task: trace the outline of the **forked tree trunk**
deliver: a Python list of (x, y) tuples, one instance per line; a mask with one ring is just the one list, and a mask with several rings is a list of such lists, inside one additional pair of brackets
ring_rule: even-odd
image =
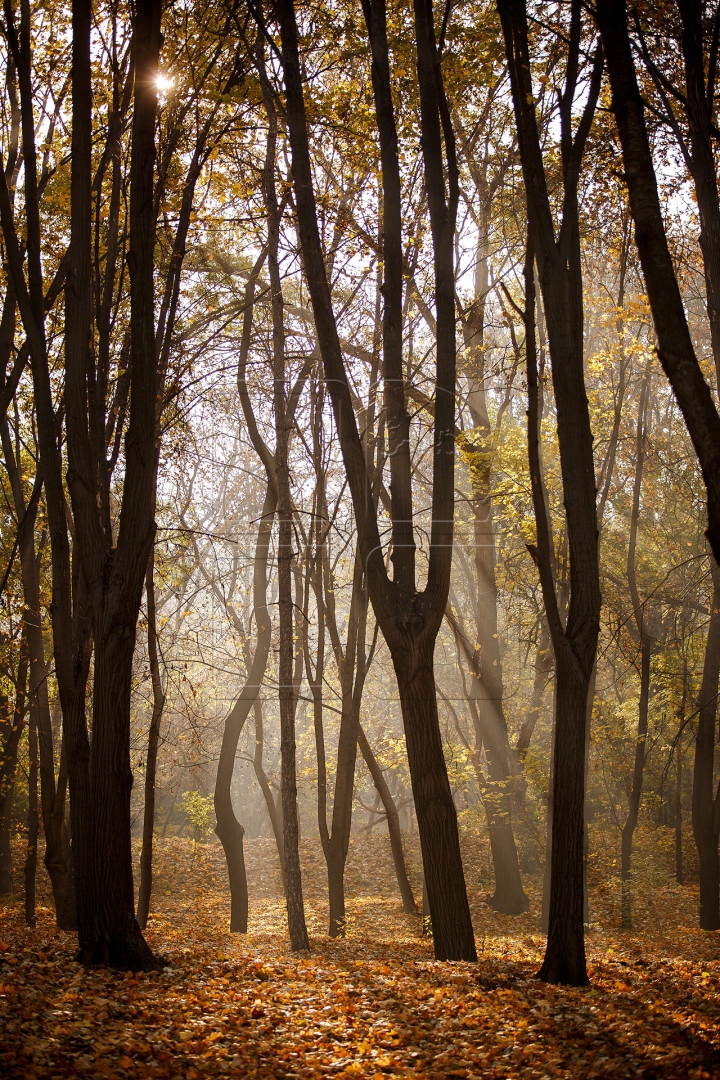
[(437, 385), (430, 555), (426, 588), (420, 593), (416, 587), (408, 416), (405, 406), (402, 348), (402, 257), (399, 166), (390, 79), (385, 10), (381, 0), (363, 6), (373, 54), (372, 74), (383, 168), (384, 299), (383, 340), (386, 408), (390, 448), (393, 537), (393, 581), (387, 575), (364, 447), (360, 439), (336, 324), (318, 226), (299, 53), (297, 24), (292, 0), (282, 0), (276, 5), (281, 33), (286, 106), (299, 237), (321, 355), (355, 512), (359, 551), (374, 612), (390, 650), (398, 684), (433, 923), (436, 958), (477, 960), (460, 854), (456, 814), (442, 750), (433, 671), (433, 650), (449, 592), (453, 537), (455, 368), (456, 361), (453, 244), (458, 193), (458, 179), (453, 136), (443, 87), (431, 3), (419, 0), (414, 4), (424, 159), (435, 259), (437, 330)]
[(137, 920), (141, 930), (146, 928), (149, 911), (153, 877), (152, 865), (155, 818), (157, 759), (160, 736), (160, 726), (165, 703), (165, 694), (162, 687), (158, 650), (154, 577), (154, 554), (148, 566), (146, 578), (146, 592), (149, 664), (153, 696), (153, 706), (148, 736), (145, 780), (143, 830), (137, 910)]
[(297, 796), (295, 718), (296, 714), (296, 698), (294, 682), (294, 628), (292, 567), (293, 555), (293, 511), (289, 467), (289, 449), (292, 422), (286, 387), (284, 309), (279, 267), (279, 246), (280, 214), (275, 185), (277, 118), (265, 83), (263, 89), (268, 119), (268, 136), (265, 162), (263, 191), (268, 219), (268, 261), (272, 306), (274, 395), (273, 402), (276, 441), (275, 458), (275, 476), (277, 487), (278, 538), (277, 560), (278, 574), (279, 641), (278, 672), (280, 720), (281, 770), (285, 894), (291, 947), (294, 952), (308, 950), (309, 942), (305, 921), (299, 848), (299, 826)]
[[(584, 826), (586, 729), (588, 701), (599, 631), (600, 605), (596, 488), (592, 436), (584, 376), (582, 271), (577, 187), (584, 149), (600, 91), (602, 75), (602, 50), (597, 45), (583, 111), (575, 130), (574, 113), (582, 34), (582, 5), (576, 0), (571, 3), (565, 85), (559, 103), (564, 184), (561, 228), (554, 222), (532, 89), (527, 10), (523, 0), (498, 0), (508, 61), (528, 212), (528, 245), (525, 268), (525, 329), (528, 375), (528, 450), (538, 544), (530, 549), (538, 567), (556, 662), (556, 731), (553, 768), (553, 818), (548, 942), (539, 977), (547, 982), (584, 985), (588, 982), (584, 943)], [(570, 563), (570, 596), (566, 623), (563, 618), (552, 573), (553, 533), (540, 483), (538, 375), (536, 349), (534, 264), (537, 260), (549, 340)]]

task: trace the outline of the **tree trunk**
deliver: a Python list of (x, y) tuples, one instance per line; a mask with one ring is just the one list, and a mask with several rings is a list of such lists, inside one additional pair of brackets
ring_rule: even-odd
[(682, 835), (682, 750), (679, 738), (675, 749), (676, 767), (676, 778), (674, 798), (675, 834), (675, 853), (676, 883), (684, 885), (683, 862)]
[[(588, 697), (599, 633), (600, 603), (596, 487), (592, 435), (584, 375), (582, 269), (577, 188), (584, 149), (599, 96), (602, 77), (602, 50), (596, 47), (587, 96), (575, 130), (573, 118), (582, 32), (582, 5), (576, 0), (571, 5), (565, 85), (559, 103), (564, 186), (561, 227), (555, 227), (533, 96), (526, 4), (521, 0), (498, 0), (509, 68), (527, 204), (528, 236), (525, 269), (525, 326), (528, 379), (528, 449), (538, 544), (530, 549), (538, 567), (556, 664), (556, 731), (553, 768), (553, 814), (548, 942), (539, 978), (552, 983), (587, 984), (583, 918), (584, 869), (583, 850), (585, 786), (585, 749)], [(553, 547), (552, 530), (540, 478), (538, 373), (536, 352), (534, 265), (537, 261), (549, 339), (570, 566), (570, 598), (565, 622), (552, 573)]]
[(262, 702), (259, 698), (255, 701), (254, 708), (255, 736), (255, 748), (253, 762), (255, 774), (262, 791), (276, 843), (281, 872), (284, 882), (284, 852), (281, 804), (274, 799), (267, 776), (264, 770), (263, 761), (264, 736)]
[(359, 724), (358, 731), (358, 741), (361, 752), (370, 773), (378, 795), (385, 811), (392, 854), (397, 881), (403, 904), (403, 912), (415, 915), (417, 908), (407, 873), (398, 813), (395, 803), (378, 762), (366, 737), (363, 728)]
[(28, 654), (26, 637), (23, 633), (18, 661), (15, 686), (15, 699), (11, 712), (9, 699), (0, 696), (0, 702), (8, 712), (2, 723), (2, 758), (0, 762), (0, 895), (12, 893), (13, 889), (10, 819), (15, 782), (19, 741), (22, 735), (25, 719), (27, 698)]
[(290, 424), (287, 405), (283, 303), (278, 262), (279, 213), (275, 190), (275, 141), (277, 120), (268, 109), (270, 126), (265, 173), (265, 195), (268, 212), (269, 264), (272, 297), (273, 331), (274, 416), (276, 434), (275, 473), (277, 486), (278, 538), (278, 555), (279, 658), (278, 667), (281, 742), (281, 780), (286, 903), (292, 951), (308, 950), (309, 943), (305, 921), (299, 849), (299, 829), (297, 797), (295, 721), (296, 701), (294, 682), (294, 623), (292, 571), (293, 549), (292, 502), (289, 467)]
[(148, 745), (146, 759), (145, 793), (142, 846), (140, 864), (140, 883), (138, 893), (137, 920), (141, 930), (146, 928), (152, 888), (152, 864), (155, 817), (157, 758), (160, 735), (160, 727), (165, 701), (165, 694), (162, 687), (158, 652), (154, 576), (154, 555), (149, 562), (146, 578), (147, 616), (148, 636), (148, 653), (153, 696), (153, 706), (148, 738)]
[[(466, 928), (470, 921), (457, 827), (457, 816), (447, 774), (439, 725), (432, 653), (432, 646), (410, 640), (404, 654), (393, 658), (403, 717), (414, 800), (418, 823), (430, 914), (432, 921), (436, 960), (477, 959), (470, 951)], [(464, 916), (458, 920), (458, 912)]]
[[(678, 281), (667, 241), (652, 155), (630, 41), (625, 0), (597, 0), (596, 15), (606, 56), (612, 94), (612, 106), (618, 129), (631, 211), (635, 224), (635, 237), (658, 341), (658, 357), (671, 384), (700, 464), (707, 493), (708, 539), (716, 560), (720, 560), (720, 418), (695, 352)], [(713, 168), (713, 187), (717, 190)]]
[[(476, 960), (476, 952), (463, 875), (455, 811), (444, 762), (435, 695), (432, 654), (448, 596), (452, 556), (454, 482), (455, 326), (453, 247), (458, 190), (454, 143), (442, 81), (431, 6), (421, 0), (414, 4), (424, 159), (433, 240), (437, 321), (437, 367), (430, 556), (425, 591), (416, 590), (412, 525), (409, 446), (405, 433), (401, 325), (397, 299), (402, 296), (402, 261), (391, 257), (398, 249), (399, 173), (390, 88), (384, 7), (375, 4), (369, 18), (379, 17), (370, 36), (373, 53), (373, 81), (383, 163), (385, 261), (383, 339), (388, 429), (394, 451), (390, 453), (393, 532), (393, 581), (387, 575), (365, 451), (360, 438), (337, 329), (318, 227), (294, 6), (292, 0), (282, 0), (276, 7), (280, 24), (286, 107), (299, 237), (321, 355), (354, 508), (360, 556), (375, 614), (392, 655), (398, 682), (435, 934), (437, 959)], [(448, 198), (442, 164), (447, 164)]]
[[(486, 673), (493, 672), (495, 660), (499, 665), (499, 658), (490, 646), (480, 669), (476, 650), (471, 645), (452, 611), (448, 609), (445, 614), (470, 670), (472, 690), (470, 704), (475, 730), (475, 754), (476, 772), (487, 819), (495, 879), (495, 894), (488, 902), (494, 909), (506, 914), (520, 914), (528, 910), (529, 902), (522, 886), (512, 822), (513, 793), (511, 785), (510, 752), (506, 723), (500, 697), (502, 689), (492, 675), (487, 680)], [(483, 779), (479, 764), (481, 751), (484, 746), (488, 770), (488, 780)], [(486, 634), (480, 639), (488, 646)]]
[(57, 816), (53, 736), (48, 694), (47, 669), (41, 611), (39, 563), (35, 548), (34, 530), (42, 480), (40, 472), (36, 477), (30, 502), (26, 504), (19, 464), (20, 459), (13, 446), (7, 421), (0, 422), (0, 435), (16, 513), (19, 523), (18, 543), (25, 610), (24, 616), (30, 663), (30, 700), (36, 712), (42, 820), (45, 837), (45, 865), (52, 883), (57, 925), (61, 929), (72, 930), (77, 928), (72, 875), (68, 863), (70, 855), (64, 829), (64, 796), (61, 816)]
[(633, 617), (637, 627), (641, 656), (637, 735), (627, 817), (622, 831), (621, 852), (621, 925), (623, 929), (632, 929), (631, 892), (631, 860), (633, 839), (638, 819), (642, 790), (647, 738), (652, 640), (648, 632), (646, 612), (640, 598), (636, 577), (636, 548), (645, 452), (646, 426), (650, 377), (647, 373), (643, 382), (638, 410), (634, 482), (628, 547), (627, 574), (633, 610)]
[(706, 930), (720, 930), (720, 862), (718, 850), (720, 831), (720, 789), (714, 791), (714, 773), (718, 685), (720, 680), (720, 570), (714, 558), (712, 564), (713, 592), (701, 687), (698, 702), (698, 722), (693, 773), (692, 816), (693, 831), (699, 858), (700, 886), (700, 928)]
[(28, 752), (29, 758), (28, 781), (28, 821), (27, 852), (24, 870), (24, 905), (26, 926), (35, 927), (36, 923), (35, 907), (36, 898), (37, 849), (39, 834), (39, 819), (41, 811), (38, 802), (38, 766), (37, 713), (36, 707), (31, 701), (29, 713), (29, 731)]

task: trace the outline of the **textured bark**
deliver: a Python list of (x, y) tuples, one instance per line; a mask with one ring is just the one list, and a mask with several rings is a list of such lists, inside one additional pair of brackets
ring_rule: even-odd
[[(283, 0), (276, 6), (281, 33), (286, 109), (299, 238), (321, 356), (355, 512), (359, 551), (374, 612), (391, 653), (398, 683), (433, 923), (437, 959), (477, 959), (460, 855), (456, 814), (442, 752), (433, 673), (432, 654), (448, 596), (452, 555), (454, 483), (455, 327), (453, 243), (457, 197), (457, 176), (453, 137), (443, 90), (430, 4), (419, 0), (415, 7), (423, 155), (435, 259), (435, 282), (437, 363), (432, 508), (429, 567), (425, 590), (417, 591), (414, 579), (414, 542), (403, 507), (411, 506), (409, 487), (410, 469), (401, 459), (409, 456), (397, 388), (396, 303), (402, 292), (401, 267), (385, 259), (384, 300), (396, 307), (383, 318), (383, 348), (389, 408), (398, 452), (391, 473), (393, 581), (386, 570), (365, 450), (360, 438), (337, 329), (317, 221), (294, 5), (292, 0)], [(381, 125), (383, 116), (393, 116), (386, 45), (372, 24), (376, 14), (382, 31), (386, 20), (380, 3), (368, 19), (373, 60), (373, 82), (381, 143), (384, 206), (397, 186), (393, 173), (398, 170), (395, 131)], [(386, 245), (395, 220), (392, 212), (382, 221)], [(446, 199), (444, 161), (447, 167), (449, 193)]]
[(151, 557), (146, 576), (146, 594), (148, 654), (153, 697), (153, 706), (149, 730), (146, 760), (142, 849), (140, 863), (140, 883), (138, 893), (137, 920), (141, 930), (145, 930), (149, 911), (153, 877), (152, 870), (153, 841), (155, 822), (157, 756), (160, 736), (160, 728), (165, 702), (159, 663), (154, 580), (154, 557)]
[(135, 636), (144, 579), (154, 537), (154, 498), (157, 463), (156, 433), (158, 387), (154, 316), (154, 255), (156, 220), (153, 206), (157, 93), (156, 79), (160, 44), (160, 0), (143, 0), (135, 8), (133, 27), (134, 98), (130, 162), (130, 412), (125, 447), (125, 473), (116, 542), (109, 515), (108, 482), (105, 442), (87, 386), (92, 330), (92, 201), (91, 197), (92, 101), (89, 36), (91, 8), (87, 0), (75, 0), (73, 11), (73, 108), (71, 210), (71, 264), (66, 293), (66, 400), (68, 444), (68, 477), (79, 552), (91, 604), (95, 644), (91, 770), (94, 841), (92, 869), (93, 909), (92, 939), (83, 950), (83, 960), (133, 970), (158, 968), (159, 964), (144, 940), (135, 918), (130, 827), (130, 697)]
[[(522, 0), (498, 0), (508, 61), (527, 203), (529, 239), (525, 271), (526, 305), (525, 320), (529, 402), (528, 441), (532, 491), (538, 540), (532, 551), (538, 567), (556, 663), (556, 732), (553, 766), (553, 818), (548, 943), (539, 978), (552, 983), (587, 984), (583, 918), (584, 867), (583, 850), (587, 704), (599, 632), (600, 601), (596, 491), (592, 436), (584, 377), (583, 344), (583, 303), (577, 189), (583, 154), (598, 98), (602, 73), (602, 52), (596, 48), (588, 93), (577, 129), (573, 131), (573, 108), (579, 72), (582, 8), (579, 0), (571, 2), (565, 85), (559, 103), (563, 181), (562, 221), (556, 235), (532, 91), (526, 5)], [(563, 619), (552, 574), (552, 534), (540, 481), (538, 376), (535, 349), (535, 292), (533, 264), (537, 262), (549, 339), (570, 565), (570, 592), (566, 624)]]

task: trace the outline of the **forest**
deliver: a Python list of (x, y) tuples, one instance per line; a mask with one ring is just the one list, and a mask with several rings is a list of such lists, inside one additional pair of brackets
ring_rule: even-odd
[(0, 49), (0, 1075), (11, 1077), (339, 1077), (343, 1078), (720, 1077), (720, 126), (720, 4), (713, 0), (411, 0), (2, 0)]

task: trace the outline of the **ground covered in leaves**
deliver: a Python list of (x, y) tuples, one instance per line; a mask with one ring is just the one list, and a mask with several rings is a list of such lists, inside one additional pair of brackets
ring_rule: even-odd
[[(313, 842), (304, 843), (304, 871), (311, 954), (294, 956), (287, 948), (281, 892), (271, 840), (249, 841), (247, 851), (251, 898), (250, 933), (244, 937), (228, 934), (228, 898), (220, 845), (194, 845), (185, 839), (158, 841), (156, 905), (146, 936), (169, 961), (162, 973), (130, 976), (102, 970), (84, 971), (73, 962), (73, 938), (55, 930), (46, 882), (40, 881), (41, 906), (35, 930), (23, 926), (21, 897), (10, 898), (0, 910), (0, 1077), (184, 1078), (215, 1077), (428, 1077), (538, 1078), (553, 1077), (720, 1077), (720, 935), (695, 930), (695, 890), (665, 884), (638, 903), (637, 932), (618, 931), (614, 890), (597, 875), (591, 898), (592, 929), (587, 940), (592, 986), (581, 990), (546, 986), (534, 979), (542, 954), (539, 877), (527, 879), (533, 908), (522, 918), (499, 917), (486, 904), (487, 889), (470, 890), (480, 963), (434, 963), (431, 942), (421, 937), (421, 917), (403, 915), (396, 897), (386, 837), (355, 841), (348, 874), (348, 937), (334, 942), (325, 935), (325, 893), (321, 859)], [(468, 842), (465, 858), (468, 880), (484, 880), (487, 854)]]

